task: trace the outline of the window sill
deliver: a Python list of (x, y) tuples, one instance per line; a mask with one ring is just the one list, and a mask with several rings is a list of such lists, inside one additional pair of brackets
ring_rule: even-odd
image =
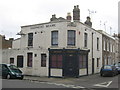
[(49, 47), (53, 48), (58, 48), (60, 46), (56, 45), (53, 45)]
[(24, 68), (22, 67), (17, 67), (20, 68)]
[(67, 48), (76, 48), (76, 46), (68, 45)]
[(27, 46), (27, 48), (33, 48), (33, 46)]
[(82, 70), (86, 69), (88, 68), (78, 68)]
[(83, 47), (84, 49), (88, 49), (88, 47)]
[(31, 69), (34, 67), (25, 67)]
[(63, 68), (51, 67), (49, 68), (54, 69), (61, 69)]
[(99, 69), (99, 67), (96, 68)]

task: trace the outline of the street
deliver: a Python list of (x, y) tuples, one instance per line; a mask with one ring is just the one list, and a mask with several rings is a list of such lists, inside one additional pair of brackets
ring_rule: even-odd
[(53, 84), (49, 84), (36, 82), (32, 82), (24, 80), (4, 80), (6, 79), (2, 80), (2, 88), (64, 88), (66, 87), (58, 86)]
[[(119, 80), (118, 78), (120, 75), (119, 75), (112, 77), (102, 77), (98, 74), (95, 75), (85, 76), (77, 78), (47, 78), (46, 80), (40, 77), (36, 77), (33, 79), (34, 78), (28, 79), (28, 77), (24, 77), (27, 79), (21, 80), (13, 79), (9, 80), (5, 79), (2, 80), (2, 88), (118, 88), (120, 85), (118, 85), (118, 80)], [(40, 78), (42, 79), (39, 79)]]

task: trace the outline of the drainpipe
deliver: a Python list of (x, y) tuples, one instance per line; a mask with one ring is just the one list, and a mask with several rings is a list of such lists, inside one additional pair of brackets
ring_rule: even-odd
[(92, 74), (94, 74), (94, 63), (93, 52), (93, 35), (94, 33), (92, 31)]

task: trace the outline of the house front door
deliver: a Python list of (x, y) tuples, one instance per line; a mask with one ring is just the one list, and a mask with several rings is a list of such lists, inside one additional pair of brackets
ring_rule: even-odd
[(65, 56), (64, 69), (63, 68), (64, 74), (64, 76), (67, 77), (77, 77), (79, 73), (78, 64), (77, 60), (78, 62), (77, 57), (77, 55), (71, 54), (69, 54)]

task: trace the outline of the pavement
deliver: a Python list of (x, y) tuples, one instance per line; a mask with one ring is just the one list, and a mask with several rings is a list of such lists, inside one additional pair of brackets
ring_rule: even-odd
[(49, 82), (60, 83), (64, 83), (62, 82), (67, 83), (72, 83), (73, 81), (74, 80), (78, 78), (62, 78), (50, 77), (51, 78), (42, 76), (41, 77), (39, 76), (24, 76), (24, 80), (36, 81), (41, 82)]
[(82, 82), (80, 81), (84, 82), (89, 81), (91, 77), (92, 80), (93, 76), (95, 78), (96, 77), (97, 79), (98, 75), (99, 74), (95, 74), (93, 75), (83, 76), (78, 78), (74, 78), (70, 77), (72, 78), (66, 77), (68, 78), (63, 78), (49, 77), (51, 78), (42, 76), (41, 77), (39, 76), (24, 76), (24, 80), (36, 81), (41, 82), (48, 82), (61, 83), (68, 84), (72, 84), (76, 82), (77, 83), (78, 82)]
[[(75, 78), (61, 78), (49, 77), (51, 78), (47, 77), (43, 77), (33, 76), (26, 76), (25, 75), (24, 80), (29, 80), (31, 82), (37, 82), (41, 83), (50, 84), (54, 85), (61, 86), (69, 88), (86, 88), (82, 86), (77, 82), (79, 82), (82, 80), (85, 80), (81, 78), (83, 77)], [(83, 76), (86, 77), (88, 76)], [(79, 80), (80, 80), (80, 81), (79, 81)]]
[[(65, 87), (74, 88), (105, 88), (103, 87), (108, 88), (118, 88), (119, 84), (118, 86), (118, 75), (113, 77), (102, 77), (98, 74), (94, 74), (92, 75), (84, 76), (77, 78), (68, 78), (70, 77), (62, 78), (51, 77), (49, 78), (50, 77), (38, 76), (24, 76), (24, 80), (27, 80), (31, 82), (35, 82), (38, 83), (36, 82), (42, 83), (56, 85), (60, 86), (60, 85)], [(107, 84), (104, 85), (100, 85), (104, 83), (105, 83)], [(97, 87), (96, 85), (97, 83)]]

